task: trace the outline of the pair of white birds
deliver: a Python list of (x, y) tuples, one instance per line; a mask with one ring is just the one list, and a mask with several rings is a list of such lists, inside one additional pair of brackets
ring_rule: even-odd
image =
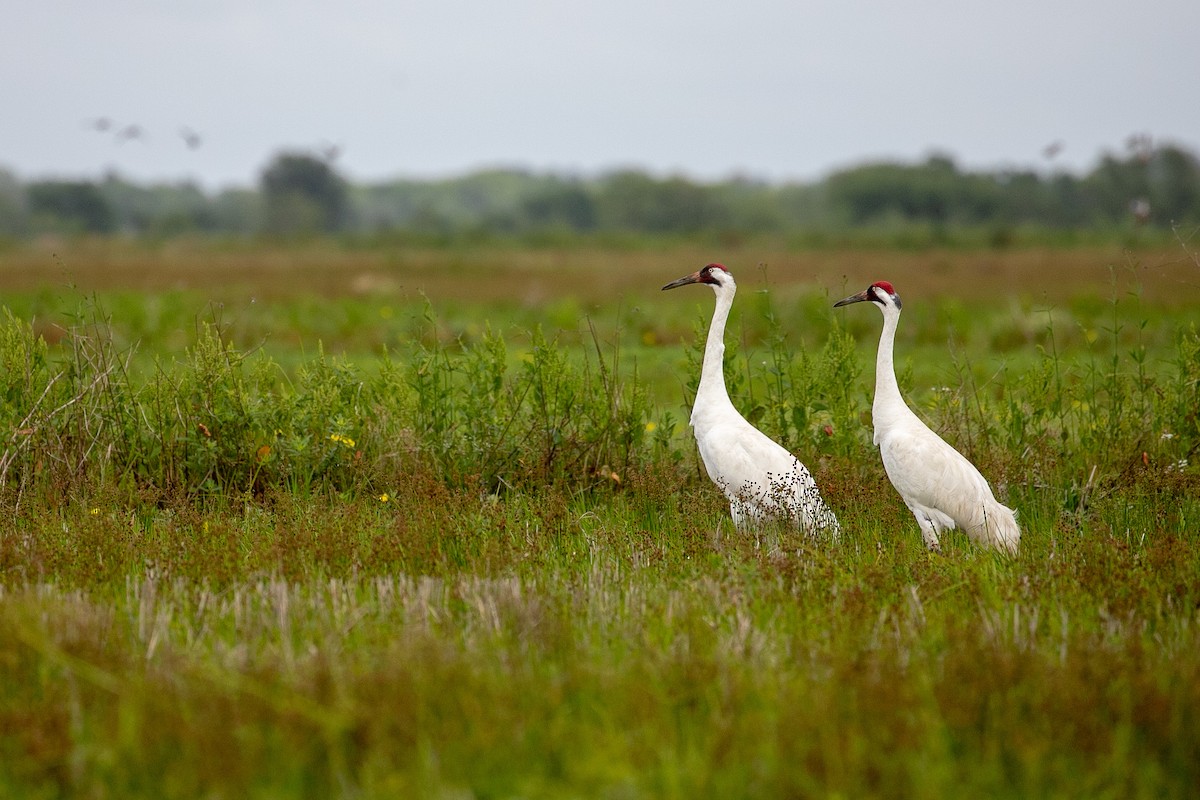
[[(879, 280), (860, 293), (836, 302), (835, 307), (869, 301), (880, 308), (884, 322), (877, 355), (873, 416), (874, 436), (888, 477), (919, 524), (925, 544), (931, 550), (940, 550), (939, 533), (960, 528), (976, 543), (1016, 555), (1021, 534), (1013, 511), (996, 500), (988, 483), (974, 465), (936, 434), (907, 406), (900, 393), (893, 365), (894, 338), (901, 309), (901, 300), (890, 283)], [(691, 421), (701, 457), (709, 476), (729, 499), (732, 518), (737, 527), (775, 517), (789, 518), (812, 535), (823, 531), (836, 538), (841, 530), (835, 515), (822, 498), (809, 470), (791, 453), (750, 424), (730, 402), (723, 375), (724, 331), (736, 290), (735, 278), (723, 264), (714, 263), (661, 287), (665, 290), (696, 283), (711, 286), (716, 295), (716, 306), (710, 326)]]

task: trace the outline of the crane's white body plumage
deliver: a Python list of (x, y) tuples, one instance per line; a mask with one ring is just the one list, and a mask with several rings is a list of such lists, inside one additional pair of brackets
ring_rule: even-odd
[(1013, 511), (996, 500), (989, 484), (976, 467), (931, 429), (908, 407), (900, 393), (894, 370), (894, 339), (901, 308), (900, 300), (889, 283), (879, 281), (862, 293), (839, 301), (838, 306), (861, 301), (871, 301), (881, 309), (884, 319), (876, 362), (876, 387), (872, 410), (874, 431), (873, 441), (879, 448), (882, 461), (889, 479), (919, 523), (925, 544), (931, 549), (939, 550), (939, 534), (943, 531), (959, 528), (975, 543), (1014, 554), (1018, 551), (1020, 531)]
[(716, 295), (716, 305), (707, 338), (700, 379), (691, 416), (691, 423), (702, 461), (709, 476), (729, 499), (732, 519), (738, 528), (772, 518), (787, 518), (810, 534), (826, 531), (836, 538), (840, 532), (836, 516), (823, 500), (810, 472), (794, 455), (750, 424), (735, 408), (728, 395), (723, 374), (724, 331), (736, 290), (732, 275), (721, 265), (711, 264), (662, 288), (666, 289), (691, 283), (704, 283), (712, 287)]

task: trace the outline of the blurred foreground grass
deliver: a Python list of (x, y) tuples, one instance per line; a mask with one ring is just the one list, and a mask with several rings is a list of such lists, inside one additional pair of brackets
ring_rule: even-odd
[(650, 797), (937, 796), (941, 795), (1187, 797), (1195, 790), (1200, 752), (1199, 504), (1193, 497), (1138, 493), (1108, 499), (1082, 525), (1030, 524), (1019, 560), (1001, 560), (953, 538), (945, 556), (929, 556), (886, 485), (868, 486), (836, 502), (848, 535), (834, 548), (774, 530), (755, 537), (731, 533), (723, 506), (700, 487), (673, 490), (649, 479), (608, 501), (588, 503), (546, 492), (498, 503), (413, 484), (387, 501), (274, 500), (201, 513), (188, 507), (135, 516), (78, 507), (21, 517), (3, 539), (4, 584), (0, 615), (1, 786), (9, 796), (233, 797), (302, 796)]

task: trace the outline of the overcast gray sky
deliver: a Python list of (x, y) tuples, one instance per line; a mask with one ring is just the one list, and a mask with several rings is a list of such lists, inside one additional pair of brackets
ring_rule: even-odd
[[(771, 180), (814, 180), (837, 168), (876, 158), (919, 159), (936, 149), (973, 168), (1019, 167), (1088, 169), (1103, 152), (1123, 153), (1127, 137), (1138, 132), (1200, 152), (1200, 3), (1196, 0), (917, 0), (897, 2), (746, 0), (731, 3), (631, 0), (573, 3), (544, 0), (435, 0), (423, 2), (280, 0), (9, 1), (0, 33), (0, 165), (22, 178), (99, 176), (111, 168), (133, 181), (194, 179), (209, 188), (252, 183), (278, 150), (340, 147), (336, 165), (352, 181), (459, 174), (490, 165), (592, 174), (625, 165), (706, 180), (740, 174)], [(1052, 161), (1043, 150), (1054, 141), (1063, 145)], [(200, 137), (189, 147), (183, 128)]]

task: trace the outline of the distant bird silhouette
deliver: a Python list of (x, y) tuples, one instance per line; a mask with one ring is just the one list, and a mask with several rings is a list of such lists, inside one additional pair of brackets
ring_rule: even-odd
[(115, 123), (107, 117), (102, 116), (86, 121), (85, 124), (89, 129), (99, 132), (109, 132)]
[(893, 363), (894, 338), (901, 311), (901, 300), (890, 283), (880, 280), (860, 293), (837, 301), (835, 307), (861, 302), (872, 302), (882, 311), (884, 322), (877, 354), (875, 395), (872, 410), (874, 432), (873, 441), (879, 448), (885, 472), (920, 526), (925, 544), (931, 550), (940, 550), (939, 532), (960, 527), (973, 542), (1015, 554), (1018, 549), (1020, 534), (1014, 512), (996, 500), (988, 483), (975, 466), (927, 426), (906, 404), (899, 390)]
[(1126, 139), (1126, 147), (1137, 160), (1143, 164), (1149, 163), (1154, 151), (1153, 140), (1152, 135), (1145, 133), (1137, 133), (1129, 135)]
[(179, 133), (188, 148), (192, 150), (198, 149), (202, 144), (202, 139), (200, 135), (187, 126), (180, 128)]
[(341, 155), (343, 148), (341, 144), (327, 142), (323, 142), (319, 148), (319, 152), (322, 158), (328, 162), (333, 162)]
[(125, 126), (116, 132), (115, 136), (117, 143), (122, 144), (125, 142), (135, 140), (144, 140), (146, 136), (146, 132), (139, 124), (130, 124)]
[(1061, 153), (1065, 146), (1061, 140), (1057, 140), (1050, 143), (1043, 148), (1042, 154), (1046, 159), (1051, 160)]
[(723, 374), (724, 330), (736, 291), (736, 284), (730, 271), (721, 264), (711, 263), (700, 270), (663, 286), (663, 291), (694, 283), (709, 285), (716, 293), (716, 305), (707, 338), (700, 378), (691, 416), (691, 423), (703, 463), (710, 478), (728, 498), (732, 518), (736, 527), (774, 517), (789, 519), (811, 535), (825, 529), (835, 538), (841, 532), (834, 512), (825, 503), (809, 471), (794, 455), (750, 424), (734, 407), (728, 395)]

